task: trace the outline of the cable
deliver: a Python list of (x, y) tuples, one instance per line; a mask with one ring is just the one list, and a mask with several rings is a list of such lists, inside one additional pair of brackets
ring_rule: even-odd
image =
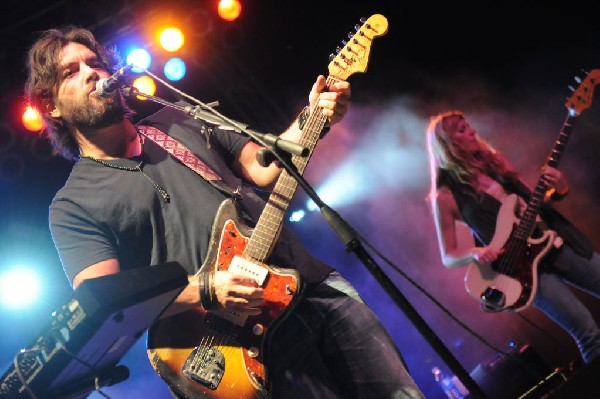
[(532, 321), (531, 320), (520, 313), (516, 314), (521, 318), (527, 323), (534, 328), (539, 332), (545, 335), (546, 337), (562, 347), (564, 348), (562, 349), (568, 350), (569, 348), (561, 342), (554, 336), (550, 334)]
[(19, 361), (19, 355), (28, 355), (34, 353), (37, 355), (38, 350), (27, 349), (23, 349), (18, 352), (14, 355), (13, 361), (16, 373), (18, 378), (25, 389), (29, 395), (33, 399), (38, 399), (27, 382), (20, 368)]
[[(156, 80), (177, 94), (191, 101), (199, 106), (204, 110), (208, 111), (223, 121), (228, 123), (235, 128), (251, 137), (262, 146), (266, 148), (271, 147), (266, 142), (252, 133), (252, 131), (238, 122), (227, 117), (216, 110), (211, 106), (188, 94), (178, 89), (148, 70), (137, 66), (135, 66), (149, 76)], [(286, 163), (287, 162), (277, 155), (275, 150), (274, 153), (278, 161)], [(138, 91), (136, 94), (143, 96), (146, 94)]]
[(100, 381), (95, 367), (77, 356), (67, 349), (61, 342), (61, 349), (75, 360), (77, 361), (89, 369), (94, 377), (94, 382), (95, 388), (94, 390), (104, 397), (110, 399), (110, 396), (106, 395), (101, 389), (100, 385)]

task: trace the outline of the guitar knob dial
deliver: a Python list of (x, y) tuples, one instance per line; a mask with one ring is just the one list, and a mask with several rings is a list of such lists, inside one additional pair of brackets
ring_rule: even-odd
[(255, 324), (252, 329), (253, 334), (257, 336), (259, 336), (263, 334), (264, 332), (264, 326), (261, 324)]
[(248, 356), (252, 357), (250, 358), (254, 358), (258, 357), (259, 353), (259, 351), (258, 347), (250, 347), (248, 350)]
[(292, 288), (289, 284), (286, 284), (285, 289), (286, 294), (288, 295), (292, 295), (294, 292)]

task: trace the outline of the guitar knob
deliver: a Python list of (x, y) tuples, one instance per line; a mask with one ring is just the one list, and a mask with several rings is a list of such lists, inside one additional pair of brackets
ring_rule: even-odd
[(256, 347), (250, 347), (248, 350), (248, 354), (251, 358), (255, 358), (258, 357), (259, 353), (259, 349)]
[(264, 327), (262, 324), (258, 324), (258, 323), (253, 326), (252, 331), (254, 335), (259, 336), (263, 334), (264, 332)]

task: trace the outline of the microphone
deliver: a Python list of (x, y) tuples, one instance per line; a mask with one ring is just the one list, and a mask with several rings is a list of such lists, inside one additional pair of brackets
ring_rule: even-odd
[(131, 72), (134, 65), (132, 64), (128, 64), (118, 70), (109, 77), (98, 80), (96, 84), (96, 91), (98, 96), (106, 98), (112, 96), (115, 91), (119, 88), (125, 85), (125, 81)]

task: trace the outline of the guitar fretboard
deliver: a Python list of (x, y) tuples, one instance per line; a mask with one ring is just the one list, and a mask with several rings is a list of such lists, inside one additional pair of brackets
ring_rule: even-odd
[[(285, 214), (297, 188), (298, 183), (285, 168), (279, 177), (277, 182), (257, 223), (245, 249), (244, 254), (260, 262), (264, 262), (268, 255), (280, 228)], [(305, 157), (293, 155), (292, 162), (297, 169), (299, 174), (303, 173), (313, 153), (327, 119), (322, 113), (322, 109), (318, 107), (311, 112), (303, 129), (299, 144), (309, 149), (309, 154)], [(337, 80), (330, 75), (327, 79), (327, 87)]]
[[(542, 205), (548, 188), (541, 176), (540, 177), (518, 227), (515, 232), (515, 238), (525, 241), (533, 232), (538, 214)], [(569, 138), (572, 132), (576, 117), (569, 112), (560, 132), (559, 136), (555, 143), (554, 147), (550, 153), (546, 162), (547, 166), (557, 168)]]

